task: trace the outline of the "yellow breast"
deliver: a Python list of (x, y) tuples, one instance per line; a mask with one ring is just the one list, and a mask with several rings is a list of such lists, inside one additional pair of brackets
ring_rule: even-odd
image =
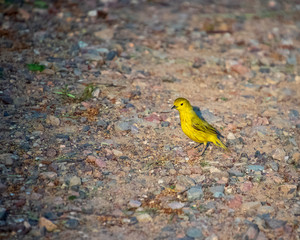
[(209, 135), (208, 137), (208, 135), (193, 128), (191, 120), (191, 117), (187, 114), (182, 114), (181, 112), (180, 117), (181, 123), (181, 127), (184, 133), (192, 140), (199, 143), (208, 142)]

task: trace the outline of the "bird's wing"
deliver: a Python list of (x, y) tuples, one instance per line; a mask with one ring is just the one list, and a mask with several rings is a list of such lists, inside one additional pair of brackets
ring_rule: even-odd
[(205, 121), (201, 119), (197, 116), (193, 116), (191, 120), (192, 123), (192, 127), (197, 130), (202, 132), (214, 135), (218, 135), (218, 133), (216, 129), (208, 123)]

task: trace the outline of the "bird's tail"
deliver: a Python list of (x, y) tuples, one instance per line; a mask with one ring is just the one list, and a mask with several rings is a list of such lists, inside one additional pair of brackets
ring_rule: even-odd
[(213, 142), (216, 146), (218, 146), (224, 149), (229, 152), (230, 152), (230, 151), (226, 145), (222, 143), (222, 142), (219, 138), (215, 138), (217, 139)]

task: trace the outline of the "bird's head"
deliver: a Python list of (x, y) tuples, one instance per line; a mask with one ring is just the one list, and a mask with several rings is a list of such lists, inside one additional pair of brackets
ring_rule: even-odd
[(192, 107), (188, 100), (184, 98), (177, 98), (174, 102), (174, 104), (172, 108), (173, 110), (174, 108), (177, 109), (178, 111), (182, 111), (191, 109)]

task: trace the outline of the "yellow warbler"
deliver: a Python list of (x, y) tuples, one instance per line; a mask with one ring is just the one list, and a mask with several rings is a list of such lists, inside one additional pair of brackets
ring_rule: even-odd
[(206, 145), (210, 142), (214, 143), (217, 146), (221, 147), (226, 150), (228, 149), (221, 141), (218, 137), (219, 133), (216, 129), (204, 120), (198, 117), (192, 106), (188, 100), (184, 98), (177, 98), (174, 102), (172, 109), (176, 109), (179, 111), (181, 123), (181, 127), (183, 131), (188, 137), (194, 141), (205, 145), (200, 155), (203, 155), (208, 145)]

